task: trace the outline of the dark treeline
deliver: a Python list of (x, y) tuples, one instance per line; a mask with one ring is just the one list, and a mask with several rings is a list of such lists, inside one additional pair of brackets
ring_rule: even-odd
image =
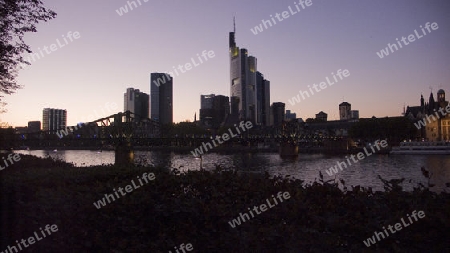
[(356, 139), (371, 140), (384, 139), (388, 139), (390, 144), (395, 144), (400, 142), (404, 140), (414, 139), (417, 134), (417, 129), (412, 122), (405, 117), (395, 117), (391, 118), (367, 118), (359, 119), (359, 122), (354, 123), (349, 132), (350, 137)]

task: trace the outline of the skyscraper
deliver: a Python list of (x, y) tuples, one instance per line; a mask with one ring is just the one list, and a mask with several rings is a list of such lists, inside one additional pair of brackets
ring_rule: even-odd
[(166, 124), (173, 123), (173, 78), (169, 74), (163, 73), (151, 73), (150, 82), (150, 92), (151, 90), (150, 99), (150, 109), (151, 119), (159, 122), (162, 124)]
[(249, 56), (247, 49), (237, 47), (235, 39), (236, 30), (234, 25), (234, 31), (229, 34), (230, 73), (230, 88), (231, 116), (240, 120), (250, 120), (254, 123), (259, 125), (266, 126), (270, 125), (270, 82), (264, 78), (263, 74), (257, 71), (257, 57)]
[(263, 73), (257, 72), (256, 75), (256, 96), (257, 104), (256, 102), (257, 114), (257, 122), (255, 123), (262, 125), (262, 126), (266, 126), (270, 125), (270, 81), (264, 79)]
[(213, 123), (214, 114), (213, 104), (213, 100), (215, 96), (215, 94), (212, 94), (208, 95), (201, 95), (201, 99), (200, 116), (199, 116), (201, 124), (208, 127), (212, 127)]
[(67, 110), (48, 108), (44, 108), (43, 111), (43, 131), (48, 131), (55, 132), (58, 130), (64, 129), (67, 125)]
[(230, 105), (229, 96), (217, 95), (213, 98), (213, 108), (216, 114), (215, 113), (214, 122), (214, 127), (219, 128), (222, 123), (226, 120), (226, 118), (230, 113)]
[(281, 125), (285, 118), (285, 103), (279, 102), (274, 102), (271, 107), (271, 120), (272, 126), (277, 127), (281, 126)]
[(257, 59), (252, 56), (248, 56), (248, 53), (246, 49), (237, 47), (235, 40), (235, 28), (234, 31), (229, 33), (229, 43), (230, 65), (230, 95), (232, 114), (236, 113), (235, 109), (237, 109), (239, 116), (238, 116), (240, 120), (249, 120), (256, 122), (257, 117), (256, 113), (256, 85)]
[(215, 96), (215, 94), (212, 94), (208, 95), (201, 95), (201, 109), (212, 109), (213, 104), (213, 100)]
[(211, 95), (201, 95), (201, 103), (200, 116), (200, 120), (203, 125), (208, 127), (219, 128), (221, 124), (225, 121), (226, 118), (230, 113), (229, 97), (221, 95), (209, 94)]
[(125, 94), (124, 92), (124, 112), (129, 111), (133, 113), (138, 117), (143, 118), (148, 118), (149, 116), (149, 95), (140, 91), (139, 89), (129, 88), (128, 88), (126, 92)]

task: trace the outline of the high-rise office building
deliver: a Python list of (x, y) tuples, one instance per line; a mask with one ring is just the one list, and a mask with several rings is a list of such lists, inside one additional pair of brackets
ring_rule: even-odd
[(229, 97), (221, 95), (209, 94), (211, 95), (201, 95), (201, 103), (200, 116), (200, 120), (203, 125), (208, 127), (219, 128), (221, 124), (225, 121), (226, 118), (230, 113)]
[(128, 88), (126, 92), (125, 94), (124, 92), (124, 112), (129, 111), (133, 113), (139, 118), (149, 118), (149, 95), (140, 91), (139, 89), (129, 88)]
[(220, 95), (216, 95), (213, 99), (213, 108), (215, 113), (214, 122), (214, 127), (219, 128), (222, 123), (226, 120), (226, 118), (230, 113), (230, 101), (228, 96)]
[(203, 126), (212, 127), (213, 125), (214, 112), (213, 107), (213, 100), (215, 96), (215, 94), (212, 94), (208, 95), (201, 95), (201, 102), (200, 113), (199, 115), (200, 121)]
[(285, 103), (279, 102), (274, 102), (271, 106), (271, 125), (275, 127), (280, 127), (285, 118)]
[(151, 73), (150, 82), (150, 109), (151, 119), (159, 122), (162, 124), (166, 124), (173, 123), (173, 78), (169, 74), (163, 73)]
[(67, 125), (67, 110), (48, 108), (44, 108), (43, 111), (43, 131), (48, 131), (55, 132), (58, 130), (64, 129)]
[(257, 102), (256, 106), (257, 110), (257, 121), (256, 123), (261, 125), (264, 126), (268, 126), (270, 123), (270, 81), (264, 79), (263, 73), (257, 72), (256, 75), (256, 96)]
[(257, 58), (248, 55), (247, 49), (237, 47), (235, 38), (236, 34), (236, 30), (234, 25), (234, 31), (229, 33), (230, 74), (230, 91), (231, 113), (232, 117), (241, 120), (250, 120), (257, 125), (268, 126), (270, 123), (270, 82), (264, 78), (263, 74), (257, 71)]
[(213, 105), (213, 100), (215, 96), (215, 94), (212, 94), (208, 95), (201, 95), (201, 109), (212, 109)]
[(239, 111), (239, 98), (237, 97), (232, 97), (234, 96), (230, 97), (230, 113), (233, 117), (236, 116), (235, 118), (238, 119)]
[(230, 94), (232, 113), (235, 114), (237, 109), (240, 120), (249, 120), (256, 122), (257, 117), (256, 113), (256, 85), (257, 59), (252, 56), (248, 56), (248, 53), (246, 49), (237, 47), (235, 40), (235, 28), (234, 31), (229, 33), (229, 43), (230, 65)]

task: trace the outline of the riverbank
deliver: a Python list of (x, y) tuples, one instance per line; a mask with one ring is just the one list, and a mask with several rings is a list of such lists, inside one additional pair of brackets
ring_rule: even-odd
[[(195, 252), (403, 252), (448, 252), (450, 248), (450, 217), (450, 193), (435, 194), (425, 189), (412, 192), (399, 191), (394, 180), (385, 183), (393, 188), (385, 192), (375, 192), (357, 187), (349, 187), (345, 193), (331, 182), (327, 183), (320, 180), (305, 187), (300, 180), (291, 181), (286, 178), (268, 178), (262, 175), (220, 170), (214, 172), (192, 171), (182, 175), (164, 168), (100, 166), (76, 169), (73, 165), (21, 154), (21, 161), (0, 172), (1, 234), (0, 251), (49, 223), (57, 225), (58, 232), (29, 247), (30, 252), (60, 252), (64, 251), (99, 252), (167, 252), (184, 243), (192, 243)], [(415, 210), (423, 211), (427, 216), (369, 247), (362, 242), (390, 224), (394, 224)], [(228, 223), (253, 206), (259, 206), (268, 199), (272, 203), (279, 192), (288, 192), (290, 198), (234, 228)], [(93, 204), (108, 194), (119, 194), (119, 186), (124, 188), (145, 173), (154, 173), (155, 179), (99, 209)]]

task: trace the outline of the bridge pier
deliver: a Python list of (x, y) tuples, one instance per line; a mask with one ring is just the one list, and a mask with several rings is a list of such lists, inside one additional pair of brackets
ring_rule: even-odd
[(299, 148), (297, 144), (293, 143), (284, 142), (280, 143), (279, 152), (279, 153), (281, 157), (297, 157), (298, 155)]
[(115, 152), (115, 165), (122, 165), (126, 166), (133, 165), (134, 161), (134, 152), (131, 145), (130, 141), (125, 141), (116, 145)]

